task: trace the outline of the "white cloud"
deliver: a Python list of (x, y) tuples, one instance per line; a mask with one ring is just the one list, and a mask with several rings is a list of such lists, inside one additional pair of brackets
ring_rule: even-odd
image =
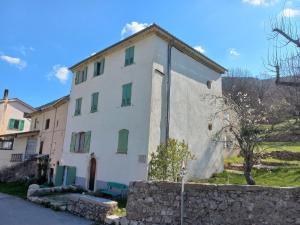
[(52, 72), (47, 75), (49, 76), (47, 76), (49, 80), (54, 76), (55, 77), (63, 84), (65, 84), (69, 77), (69, 71), (67, 67), (59, 65), (54, 65), (52, 69)]
[(146, 23), (140, 23), (136, 22), (132, 21), (134, 22), (128, 23), (123, 27), (123, 28), (121, 32), (121, 37), (123, 38), (127, 36), (129, 36), (135, 33), (144, 29), (148, 26), (150, 25)]
[(198, 51), (203, 54), (204, 52), (205, 54), (205, 50), (202, 46), (198, 45), (199, 46), (194, 46), (194, 49)]
[(280, 16), (287, 17), (291, 17), (300, 16), (300, 10), (289, 8), (285, 8), (287, 9), (282, 10), (280, 14)]
[(279, 0), (243, 0), (244, 3), (246, 3), (256, 6), (268, 6), (276, 4)]
[(8, 56), (9, 55), (0, 55), (0, 59), (12, 65), (16, 66), (20, 69), (22, 69), (26, 67), (27, 66), (26, 62), (20, 59), (20, 58)]
[(240, 53), (238, 52), (233, 48), (231, 49), (229, 49), (229, 54), (232, 56), (236, 57), (240, 56)]

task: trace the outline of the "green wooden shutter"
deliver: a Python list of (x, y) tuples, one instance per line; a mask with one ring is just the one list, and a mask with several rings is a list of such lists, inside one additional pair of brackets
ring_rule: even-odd
[(126, 92), (126, 104), (127, 106), (131, 105), (131, 100), (132, 88), (132, 84), (131, 83), (127, 85)]
[(54, 182), (55, 186), (61, 186), (63, 183), (64, 171), (65, 167), (63, 166), (57, 166), (56, 169), (55, 180)]
[(97, 62), (95, 62), (94, 65), (94, 74), (93, 72), (94, 76), (97, 76)]
[(131, 104), (132, 87), (132, 83), (128, 84), (126, 84), (122, 86), (122, 102), (121, 106), (130, 106)]
[(9, 122), (9, 129), (14, 129), (14, 124), (15, 120), (14, 119), (10, 119)]
[(132, 46), (131, 48), (130, 46), (129, 53), (130, 57), (129, 58), (129, 63), (132, 64), (134, 63), (134, 46)]
[(66, 168), (67, 170), (66, 185), (70, 185), (75, 184), (76, 178), (76, 167), (67, 166)]
[(104, 72), (105, 60), (105, 58), (101, 60), (100, 73), (101, 74), (105, 73)]
[(82, 114), (81, 113), (81, 110), (82, 98), (78, 98), (77, 100), (76, 98), (75, 109), (75, 116), (78, 115)]
[(133, 60), (131, 63), (132, 49), (131, 51), (132, 47), (130, 47), (126, 49), (125, 52), (125, 66), (129, 65), (133, 63)]
[(24, 128), (24, 120), (20, 120), (19, 130), (22, 131)]
[(72, 132), (71, 140), (70, 147), (70, 152), (75, 152), (76, 138), (76, 133), (74, 132)]
[(81, 114), (81, 110), (82, 98), (81, 99), (80, 97), (78, 106), (79, 114)]
[(84, 73), (83, 80), (84, 81), (88, 80), (87, 79), (88, 68), (87, 65), (84, 69), (84, 72), (83, 75)]
[(84, 152), (87, 152), (85, 153), (89, 152), (90, 148), (91, 135), (91, 131), (87, 131), (89, 132), (85, 132), (84, 143)]
[(121, 106), (126, 106), (126, 85), (123, 85), (122, 88), (122, 99)]
[(94, 93), (92, 94), (91, 103), (91, 112), (96, 112), (98, 108), (98, 97), (99, 93), (97, 92), (98, 93)]
[(123, 129), (119, 131), (118, 138), (118, 147), (117, 152), (120, 153), (127, 153), (128, 147), (128, 141), (129, 131), (125, 129)]
[(75, 84), (78, 84), (80, 81), (80, 72), (78, 72), (80, 71), (76, 72), (75, 77)]

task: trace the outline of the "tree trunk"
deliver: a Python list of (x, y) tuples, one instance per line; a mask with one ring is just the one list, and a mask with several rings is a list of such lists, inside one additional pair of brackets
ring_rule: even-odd
[(255, 185), (256, 183), (251, 174), (251, 169), (244, 169), (244, 174), (246, 181), (248, 185)]
[(248, 185), (255, 185), (256, 183), (251, 174), (252, 169), (253, 165), (253, 154), (251, 150), (247, 150), (245, 151), (244, 162), (244, 174), (246, 181)]

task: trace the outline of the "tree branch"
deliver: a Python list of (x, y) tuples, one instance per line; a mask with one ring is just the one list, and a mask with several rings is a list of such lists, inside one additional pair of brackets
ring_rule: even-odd
[(282, 30), (278, 28), (274, 28), (273, 31), (273, 32), (277, 32), (278, 33), (284, 37), (290, 42), (294, 43), (299, 49), (300, 47), (300, 40), (294, 39)]

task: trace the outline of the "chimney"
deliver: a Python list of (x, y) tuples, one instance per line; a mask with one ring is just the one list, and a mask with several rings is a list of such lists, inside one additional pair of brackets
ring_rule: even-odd
[(4, 90), (4, 94), (3, 98), (4, 100), (8, 100), (8, 89), (6, 89)]

